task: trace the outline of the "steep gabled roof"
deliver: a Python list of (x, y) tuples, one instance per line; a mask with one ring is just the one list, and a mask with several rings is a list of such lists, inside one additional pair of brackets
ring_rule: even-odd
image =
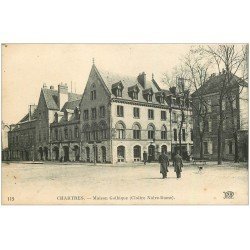
[(42, 93), (44, 97), (47, 108), (51, 110), (58, 110), (58, 92), (57, 90), (42, 88)]

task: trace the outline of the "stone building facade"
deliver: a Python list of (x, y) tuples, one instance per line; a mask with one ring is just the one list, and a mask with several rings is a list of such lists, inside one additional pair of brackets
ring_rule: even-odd
[(29, 108), (27, 115), (21, 119), (18, 123), (14, 125), (10, 125), (10, 129), (8, 133), (9, 159), (12, 160), (24, 160), (28, 161), (31, 160), (36, 159), (37, 155), (36, 148), (36, 128), (37, 110), (37, 106), (35, 105), (30, 105)]
[[(219, 88), (224, 74), (216, 75), (213, 74), (205, 84), (192, 95), (193, 102), (194, 142), (194, 157), (200, 158), (200, 154), (201, 142), (203, 145), (203, 155), (205, 159), (217, 160), (218, 154), (218, 137), (219, 115)], [(248, 88), (246, 83), (241, 81), (238, 77), (234, 76), (229, 90), (231, 95), (233, 96), (232, 103), (226, 97), (223, 99), (222, 106), (223, 117), (224, 117), (222, 129), (223, 130), (222, 137), (222, 156), (223, 160), (234, 160), (235, 152), (235, 146), (233, 134), (233, 125), (237, 129), (239, 136), (238, 140), (239, 142), (239, 156), (241, 161), (246, 161), (248, 158)], [(199, 121), (199, 117), (198, 108), (202, 106), (200, 95), (202, 95), (202, 102), (205, 103), (207, 115), (205, 121)], [(205, 122), (204, 131), (203, 142), (200, 141), (199, 130), (200, 129), (199, 122)], [(233, 112), (231, 108), (230, 104), (232, 104)]]
[[(173, 91), (160, 87), (154, 78), (148, 80), (144, 72), (134, 77), (122, 76), (99, 70), (93, 63), (83, 94), (79, 95), (69, 92), (67, 85), (61, 83), (56, 91), (53, 87), (48, 88), (45, 84), (41, 90), (38, 104), (34, 110), (35, 114), (31, 120), (25, 120), (27, 126), (20, 122), (15, 126), (20, 128), (9, 132), (10, 143), (16, 136), (20, 137), (20, 131), (25, 129), (28, 125), (33, 135), (33, 140), (25, 152), (29, 151), (29, 157), (18, 157), (14, 154), (11, 159), (67, 161), (76, 161), (98, 163), (142, 162), (143, 158), (143, 152), (147, 153), (148, 161), (157, 161), (160, 153), (164, 150), (171, 157), (179, 146), (178, 136), (175, 132), (178, 128), (180, 113), (180, 103), (183, 102), (187, 119), (184, 122), (182, 134), (182, 147), (184, 152), (191, 152), (193, 143), (191, 133), (192, 121), (192, 110), (188, 99)], [(16, 144), (10, 144), (10, 149), (14, 152), (22, 150), (16, 148)]]
[[(138, 162), (142, 161), (144, 151), (147, 153), (149, 161), (156, 161), (159, 155), (162, 151), (166, 151), (171, 157), (173, 132), (172, 127), (174, 127), (171, 117), (172, 112), (179, 112), (177, 106), (173, 106), (173, 99), (178, 99), (176, 95), (165, 89), (160, 88), (154, 79), (147, 81), (145, 72), (136, 77), (119, 76), (109, 72), (99, 71), (93, 64), (86, 87), (81, 100), (80, 107), (81, 118), (80, 119), (80, 126), (82, 130), (81, 143), (82, 141), (82, 160), (85, 162), (109, 162), (113, 163), (124, 162)], [(190, 133), (186, 133), (186, 135), (183, 146), (187, 150), (191, 150), (192, 144)], [(185, 123), (183, 130), (190, 130), (190, 123)], [(190, 107), (186, 109), (191, 118), (192, 112)]]

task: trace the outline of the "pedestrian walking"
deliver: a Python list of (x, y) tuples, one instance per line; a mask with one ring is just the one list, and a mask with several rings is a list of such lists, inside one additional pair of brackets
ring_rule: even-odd
[(178, 151), (176, 155), (175, 155), (173, 160), (174, 170), (176, 173), (176, 175), (178, 179), (181, 178), (181, 174), (183, 165), (182, 157), (178, 154), (180, 153)]
[(143, 160), (145, 166), (146, 164), (148, 156), (147, 158), (147, 152), (145, 150), (143, 154)]
[(162, 173), (162, 177), (163, 179), (168, 177), (167, 176), (167, 175), (169, 163), (169, 159), (166, 153), (167, 152), (162, 152), (160, 156), (159, 155), (160, 171), (161, 175)]

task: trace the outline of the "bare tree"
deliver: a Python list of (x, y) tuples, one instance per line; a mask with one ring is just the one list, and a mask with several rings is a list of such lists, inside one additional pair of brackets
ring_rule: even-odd
[(188, 111), (190, 107), (190, 85), (189, 87), (190, 82), (186, 80), (187, 74), (188, 72), (186, 67), (182, 64), (180, 64), (174, 68), (172, 73), (171, 75), (167, 74), (168, 73), (163, 74), (163, 81), (169, 88), (176, 98), (176, 102), (171, 104), (173, 107), (177, 108), (180, 112), (179, 116), (177, 116), (181, 119), (177, 119), (178, 133), (178, 140), (180, 155), (183, 155), (182, 148), (182, 132), (183, 126), (187, 119)]
[[(208, 80), (210, 75), (209, 72), (211, 64), (211, 61), (204, 58), (200, 52), (194, 48), (185, 56), (183, 61), (186, 68), (187, 75), (186, 76), (188, 82), (189, 80), (189, 84), (191, 91), (196, 91), (202, 87)], [(208, 102), (205, 96), (206, 93), (204, 91), (200, 91), (198, 95), (196, 95), (192, 104), (193, 115), (197, 120), (196, 124), (198, 129), (197, 130), (199, 135), (200, 147), (200, 158), (202, 159), (204, 158), (203, 153), (203, 140), (205, 131), (208, 129), (208, 117), (209, 105), (211, 108), (211, 103)]]

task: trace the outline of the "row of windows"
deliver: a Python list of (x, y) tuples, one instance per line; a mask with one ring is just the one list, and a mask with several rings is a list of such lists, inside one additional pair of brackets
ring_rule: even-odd
[[(105, 106), (101, 106), (100, 108), (99, 106), (99, 116), (100, 118), (104, 118), (106, 114), (105, 113)], [(97, 110), (96, 108), (92, 108), (91, 111), (91, 119), (96, 119), (97, 117)], [(83, 111), (83, 119), (85, 120), (89, 120), (89, 110), (87, 109)]]
[[(203, 142), (203, 154), (213, 154), (213, 142), (211, 141), (207, 141)], [(229, 140), (227, 141), (226, 139), (225, 146), (225, 152), (226, 154), (230, 154), (231, 155), (235, 153), (234, 143), (233, 140)]]
[[(212, 119), (208, 119), (204, 121), (200, 121), (200, 129), (203, 130), (205, 131), (203, 132), (209, 132), (216, 131), (218, 124), (216, 124)], [(238, 121), (237, 117), (235, 117), (232, 119), (231, 117), (223, 120), (222, 128), (225, 132), (227, 129), (231, 129), (234, 128), (238, 126)], [(218, 121), (216, 122), (218, 123)], [(219, 117), (218, 118), (219, 120)]]
[[(75, 139), (79, 138), (79, 130), (77, 126), (76, 125), (74, 129), (74, 133), (73, 135), (72, 129), (64, 128), (63, 133), (64, 131), (64, 139), (70, 139), (77, 138)], [(62, 140), (63, 138), (62, 130), (55, 129), (54, 132), (54, 139), (57, 140)]]
[[(210, 99), (206, 99), (208, 100), (204, 100), (203, 103), (199, 103), (199, 107), (198, 107), (201, 112), (208, 112), (208, 113), (212, 112), (212, 100)], [(223, 111), (226, 110), (227, 106), (229, 109), (231, 104), (232, 104), (232, 108), (235, 109), (237, 109), (237, 99), (236, 101), (237, 97), (235, 95), (233, 98), (232, 96), (232, 100), (231, 102), (228, 100), (222, 100), (222, 109)]]
[(106, 140), (108, 138), (108, 134), (107, 129), (102, 129), (100, 130), (88, 131), (84, 131), (83, 134), (84, 140), (87, 141), (91, 141)]
[[(179, 105), (184, 106), (185, 104), (185, 102), (183, 98), (177, 98), (177, 99), (172, 97), (172, 98), (169, 99), (171, 105), (176, 105), (181, 106)], [(150, 92), (143, 94), (144, 99), (148, 102), (152, 102), (153, 96), (154, 93), (150, 91)], [(122, 97), (122, 90), (124, 90), (120, 87), (115, 88), (117, 89), (112, 90), (112, 91), (116, 96), (117, 97)], [(160, 103), (164, 103), (165, 99), (167, 101), (165, 96), (163, 95), (165, 94), (155, 95), (156, 100)], [(135, 91), (130, 92), (129, 96), (134, 100), (138, 100), (138, 91), (134, 90)]]
[[(124, 107), (120, 105), (118, 105), (117, 108), (117, 116), (120, 117), (124, 117), (125, 113), (124, 115)], [(134, 118), (140, 118), (140, 108), (136, 107), (134, 107), (133, 110), (133, 114)], [(154, 110), (152, 109), (148, 109), (148, 119), (154, 119)], [(165, 120), (167, 119), (167, 115), (166, 111), (163, 111), (162, 109), (161, 114), (161, 120)]]
[[(121, 123), (116, 126), (116, 130), (117, 138), (120, 139), (125, 139), (126, 137), (126, 135), (125, 130), (126, 132), (125, 126)], [(141, 129), (136, 123), (133, 127), (133, 139), (141, 139)], [(155, 139), (155, 132), (156, 134), (155, 128), (151, 125), (149, 125), (147, 131), (148, 135), (148, 139)], [(167, 138), (167, 130), (165, 126), (162, 126), (161, 133), (161, 138), (162, 140), (166, 140)]]

